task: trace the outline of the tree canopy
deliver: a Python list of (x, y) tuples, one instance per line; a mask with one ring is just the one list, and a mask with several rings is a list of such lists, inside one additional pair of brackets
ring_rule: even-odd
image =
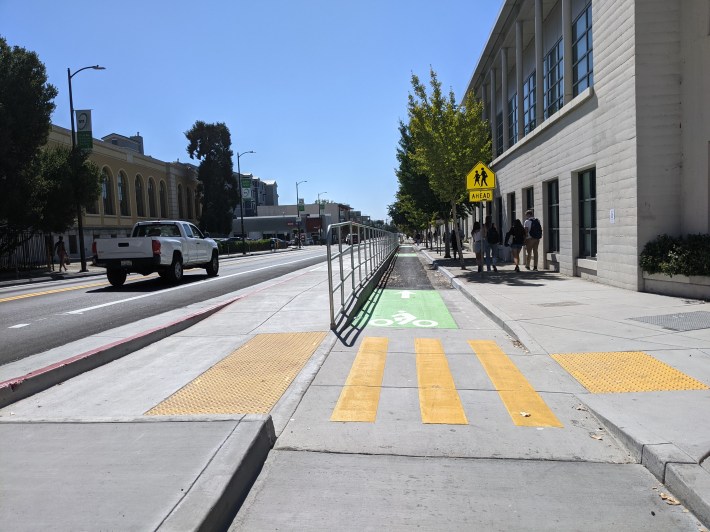
[(232, 213), (240, 199), (238, 183), (233, 173), (233, 167), (230, 132), (225, 123), (208, 124), (202, 121), (196, 121), (190, 130), (184, 133), (188, 140), (187, 152), (191, 158), (200, 160), (198, 175), (199, 184), (198, 190), (202, 195), (202, 213), (199, 224), (201, 229), (221, 234), (230, 234), (232, 229)]
[(6, 231), (13, 232), (31, 228), (41, 215), (44, 204), (41, 197), (44, 190), (38, 159), (41, 147), (46, 144), (51, 126), (51, 114), (55, 107), (53, 101), (57, 93), (56, 88), (47, 82), (46, 69), (35, 53), (16, 46), (12, 47), (0, 36), (0, 125), (0, 211), (0, 222)]
[[(410, 156), (416, 170), (427, 176), (432, 192), (443, 202), (450, 204), (453, 220), (457, 219), (457, 203), (465, 200), (466, 188), (465, 178), (467, 174), (478, 161), (487, 161), (490, 155), (490, 132), (487, 122), (482, 119), (483, 104), (470, 92), (466, 94), (461, 105), (457, 105), (453, 89), (445, 94), (434, 70), (430, 69), (430, 93), (416, 75), (412, 75), (413, 94), (409, 93), (408, 102), (409, 128), (413, 149)], [(460, 250), (460, 236), (457, 230)]]

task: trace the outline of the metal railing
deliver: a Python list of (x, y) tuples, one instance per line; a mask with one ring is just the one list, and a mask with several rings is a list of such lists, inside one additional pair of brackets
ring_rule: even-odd
[[(339, 292), (339, 305), (337, 311), (338, 315), (347, 315), (346, 310), (350, 305), (375, 277), (385, 263), (391, 258), (398, 248), (398, 234), (353, 222), (343, 222), (329, 225), (326, 234), (331, 329), (336, 329), (336, 308), (335, 299)], [(333, 253), (333, 247), (337, 245), (337, 252)]]

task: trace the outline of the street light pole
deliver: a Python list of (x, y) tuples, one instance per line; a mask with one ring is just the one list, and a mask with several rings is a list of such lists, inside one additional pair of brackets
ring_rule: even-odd
[(326, 194), (329, 192), (325, 191), (324, 192), (320, 192), (317, 194), (318, 198), (317, 203), (318, 201), (319, 217), (320, 224), (319, 231), (319, 237), (320, 243), (322, 246), (323, 238), (323, 233), (322, 229), (324, 217), (325, 216), (321, 214), (321, 208), (320, 195), (322, 194)]
[[(72, 78), (81, 71), (89, 69), (99, 70), (103, 70), (106, 68), (98, 65), (94, 65), (81, 68), (72, 74), (70, 68), (67, 68), (68, 82), (70, 105), (71, 130), (72, 152), (73, 157), (76, 147), (74, 112), (72, 90)], [(82, 214), (82, 206), (76, 197), (77, 223), (77, 228), (79, 236), (80, 259), (81, 265), (81, 272), (88, 272), (85, 253)]]
[(246, 238), (244, 230), (244, 206), (243, 197), (242, 178), (240, 170), (240, 157), (245, 154), (254, 154), (254, 151), (245, 151), (247, 152), (237, 153), (238, 167), (239, 190), (240, 194), (240, 211), (241, 225), (242, 247), (242, 254), (245, 255), (246, 253)]
[(297, 246), (300, 250), (301, 246), (301, 217), (299, 207), (300, 206), (299, 201), (299, 197), (298, 186), (303, 183), (307, 183), (307, 179), (296, 183), (296, 198), (297, 220)]

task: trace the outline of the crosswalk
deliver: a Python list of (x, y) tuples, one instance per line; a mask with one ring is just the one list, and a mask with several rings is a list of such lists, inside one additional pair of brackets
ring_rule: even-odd
[[(560, 421), (511, 360), (494, 341), (469, 340), (468, 344), (484, 369), (515, 425), (531, 427), (564, 427)], [(438, 338), (414, 338), (420, 411), (423, 424), (469, 425), (460, 396), (455, 384), (442, 343)], [(365, 337), (362, 342), (330, 419), (334, 422), (376, 422), (389, 341), (387, 337)]]

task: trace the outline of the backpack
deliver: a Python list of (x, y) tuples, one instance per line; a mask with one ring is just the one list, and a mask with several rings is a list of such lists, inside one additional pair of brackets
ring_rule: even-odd
[(537, 218), (531, 218), (531, 226), (529, 230), (529, 235), (533, 238), (538, 239), (542, 238), (542, 233), (543, 233), (541, 225)]
[(494, 224), (493, 223), (489, 229), (488, 228), (487, 235), (487, 240), (489, 244), (498, 244), (500, 241), (500, 236)]

